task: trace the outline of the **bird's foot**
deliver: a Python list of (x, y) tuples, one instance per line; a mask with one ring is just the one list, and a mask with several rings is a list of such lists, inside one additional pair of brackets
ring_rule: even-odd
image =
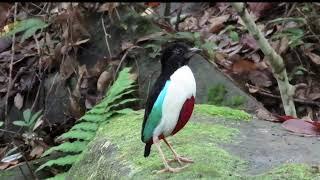
[(191, 159), (186, 158), (178, 155), (178, 157), (177, 155), (174, 159), (168, 160), (169, 164), (170, 162), (174, 162), (177, 161), (181, 166), (182, 164), (182, 162), (187, 163), (191, 163), (195, 162)]
[(163, 169), (156, 172), (157, 174), (167, 172), (175, 173), (179, 172), (183, 169), (189, 166), (187, 165), (186, 165), (182, 167), (173, 168), (169, 166), (168, 166)]

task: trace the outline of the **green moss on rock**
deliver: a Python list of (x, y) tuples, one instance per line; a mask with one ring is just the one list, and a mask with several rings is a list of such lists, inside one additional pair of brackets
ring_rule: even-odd
[(232, 109), (233, 108), (219, 106), (203, 104), (197, 104), (195, 107), (195, 113), (198, 113), (204, 115), (208, 115), (225, 118), (226, 119), (238, 120), (242, 120), (249, 121), (252, 117), (251, 115), (242, 110)]
[[(185, 128), (174, 136), (168, 139), (179, 154), (193, 159), (195, 163), (191, 164), (180, 173), (171, 173), (155, 174), (155, 171), (162, 169), (163, 165), (156, 148), (152, 147), (151, 153), (148, 158), (143, 158), (144, 144), (140, 139), (141, 127), (143, 116), (143, 111), (136, 111), (138, 112), (127, 115), (116, 116), (100, 128), (94, 141), (89, 144), (89, 148), (84, 154), (84, 158), (79, 162), (75, 164), (69, 172), (69, 179), (127, 179), (230, 179), (255, 179), (259, 180), (290, 179), (303, 179), (307, 180), (320, 178), (320, 172), (313, 172), (309, 166), (301, 164), (287, 164), (274, 169), (268, 172), (255, 176), (246, 174), (248, 163), (247, 161), (231, 154), (222, 148), (222, 143), (236, 143), (231, 140), (241, 132), (238, 129), (232, 128), (219, 124), (219, 120), (223, 123), (224, 119), (214, 118), (215, 120), (211, 121), (211, 117), (206, 120), (197, 119), (188, 123)], [(234, 118), (248, 120), (251, 116), (242, 111), (219, 107), (206, 105), (196, 105), (196, 113), (205, 114), (212, 116)], [(165, 144), (161, 143), (162, 150), (168, 159), (173, 158), (172, 154)], [(173, 168), (177, 166), (177, 163), (172, 163)]]
[(314, 169), (309, 166), (305, 164), (297, 164), (294, 163), (290, 164), (285, 164), (266, 173), (255, 177), (251, 177), (254, 179), (271, 180), (281, 180), (285, 179), (296, 180), (313, 180), (320, 179), (320, 174), (319, 170)]

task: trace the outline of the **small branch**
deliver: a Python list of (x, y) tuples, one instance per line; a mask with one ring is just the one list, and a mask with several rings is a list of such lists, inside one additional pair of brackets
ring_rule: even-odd
[[(12, 38), (11, 59), (9, 69), (10, 69), (9, 76), (9, 81), (7, 89), (6, 99), (5, 108), (5, 127), (7, 127), (8, 123), (8, 101), (11, 88), (12, 84), (12, 79), (13, 63), (15, 51), (15, 33), (14, 33)], [(17, 10), (18, 3), (15, 3), (14, 8), (14, 23), (16, 22)]]
[[(294, 102), (302, 104), (307, 105), (317, 106), (320, 107), (320, 102), (313, 101), (309, 100), (294, 98)], [(274, 95), (266, 92), (260, 91), (257, 92), (257, 93), (264, 96), (273, 98), (277, 99), (281, 99), (281, 96), (277, 95)]]
[(170, 17), (171, 3), (169, 2), (168, 1), (165, 5), (164, 15), (165, 21), (168, 21), (166, 22), (170, 23), (170, 20), (169, 15)]
[(181, 5), (177, 13), (177, 20), (175, 25), (175, 29), (178, 33), (179, 29), (179, 25), (181, 21), (181, 18), (180, 20), (183, 6)]
[(106, 31), (105, 25), (104, 24), (104, 20), (102, 16), (101, 18), (102, 26), (104, 31), (106, 44), (108, 49), (110, 59), (112, 59), (112, 55), (109, 44), (108, 40), (108, 36), (110, 38), (111, 37)]
[(296, 111), (293, 99), (295, 89), (289, 82), (287, 74), (283, 60), (281, 56), (277, 54), (275, 50), (271, 47), (268, 41), (264, 36), (255, 23), (252, 18), (249, 14), (244, 5), (244, 3), (231, 3), (234, 9), (237, 11), (244, 23), (250, 33), (254, 38), (262, 51), (267, 58), (270, 63), (272, 69), (273, 75), (277, 81), (280, 92), (283, 105), (286, 115), (290, 115), (296, 117)]

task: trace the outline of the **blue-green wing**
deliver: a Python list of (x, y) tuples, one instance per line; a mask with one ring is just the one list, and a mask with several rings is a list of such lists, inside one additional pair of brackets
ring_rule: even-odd
[(149, 115), (147, 119), (146, 120), (145, 126), (143, 127), (142, 134), (143, 132), (142, 137), (143, 142), (147, 142), (148, 141), (152, 138), (153, 134), (153, 132), (159, 123), (160, 123), (162, 115), (162, 108), (163, 102), (167, 92), (168, 87), (170, 83), (170, 81), (168, 80), (165, 85), (163, 89), (161, 91), (155, 102)]

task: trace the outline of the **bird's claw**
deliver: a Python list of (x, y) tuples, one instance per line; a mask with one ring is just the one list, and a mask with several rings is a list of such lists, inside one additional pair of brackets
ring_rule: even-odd
[(190, 159), (183, 157), (180, 156), (176, 156), (174, 159), (168, 160), (169, 163), (177, 161), (181, 166), (182, 164), (182, 162), (187, 163), (193, 163), (194, 161)]
[(175, 168), (173, 168), (169, 166), (164, 168), (165, 169), (160, 170), (156, 172), (157, 174), (167, 172), (175, 173), (179, 172), (183, 169), (187, 167), (188, 167), (188, 165), (184, 165), (186, 166)]

